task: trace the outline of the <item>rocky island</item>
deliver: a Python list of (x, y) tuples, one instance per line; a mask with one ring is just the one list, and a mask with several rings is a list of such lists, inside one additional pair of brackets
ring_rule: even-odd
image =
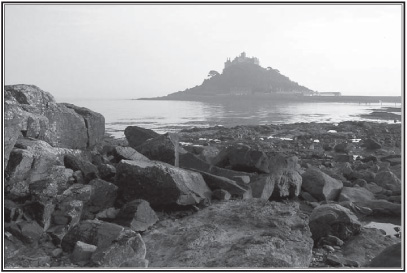
[(317, 267), (364, 268), (376, 267), (393, 268), (402, 267), (400, 227), (394, 233), (367, 226), (370, 221), (401, 224), (402, 201), (401, 172), (401, 125), (369, 122), (307, 123), (250, 126), (197, 128), (185, 129), (177, 133), (158, 134), (154, 131), (134, 126), (125, 128), (125, 139), (115, 139), (105, 134), (104, 118), (101, 114), (71, 104), (57, 103), (51, 94), (31, 85), (5, 86), (4, 177), (4, 268), (70, 268), (93, 267), (162, 268), (309, 268)]
[(306, 102), (352, 102), (361, 103), (384, 102), (401, 103), (401, 96), (344, 96), (339, 92), (319, 92), (303, 86), (284, 75), (277, 69), (269, 66), (265, 68), (260, 65), (260, 60), (256, 57), (247, 57), (246, 53), (243, 52), (232, 60), (229, 57), (224, 64), (223, 73), (213, 70), (209, 71), (208, 76), (200, 85), (170, 94), (166, 96), (153, 98), (142, 98), (139, 100), (174, 100), (203, 101), (244, 100), (242, 101), (259, 100), (287, 101)]

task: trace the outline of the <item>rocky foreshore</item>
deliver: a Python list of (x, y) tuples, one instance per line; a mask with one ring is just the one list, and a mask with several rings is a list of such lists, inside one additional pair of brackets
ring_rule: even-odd
[(57, 103), (51, 95), (32, 85), (5, 86), (5, 123), (4, 219), (5, 223), (4, 246), (5, 268), (63, 268), (94, 267), (163, 268), (272, 268), (347, 267), (351, 268), (376, 267), (401, 267), (401, 235), (388, 234), (383, 230), (365, 227), (365, 223), (382, 219), (400, 225), (402, 209), (401, 164), (401, 125), (369, 122), (309, 123), (252, 126), (193, 128), (176, 133), (158, 134), (153, 131), (135, 126), (126, 127), (124, 139), (115, 139), (105, 134), (104, 116), (88, 109), (69, 104)]

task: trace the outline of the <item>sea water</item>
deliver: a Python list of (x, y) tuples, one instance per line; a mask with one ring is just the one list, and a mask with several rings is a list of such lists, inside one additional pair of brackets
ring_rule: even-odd
[(238, 101), (208, 102), (159, 100), (91, 99), (57, 99), (57, 102), (65, 102), (72, 103), (78, 106), (85, 107), (102, 114), (105, 118), (106, 126), (106, 132), (118, 138), (124, 137), (124, 129), (128, 126), (138, 126), (150, 129), (160, 133), (179, 131), (184, 128), (199, 127), (206, 127), (220, 125), (228, 127), (240, 125), (253, 125), (278, 124), (304, 122), (319, 122), (336, 123), (350, 120), (359, 121), (366, 120), (382, 122), (387, 121), (373, 120), (360, 117), (382, 107), (394, 107), (395, 103), (373, 103), (369, 104), (349, 103), (334, 103), (316, 102), (318, 103), (259, 101)]

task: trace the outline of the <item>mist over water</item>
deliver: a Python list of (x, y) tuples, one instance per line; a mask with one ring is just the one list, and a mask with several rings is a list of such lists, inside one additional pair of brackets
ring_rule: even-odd
[(228, 127), (240, 125), (253, 125), (276, 124), (304, 122), (329, 122), (336, 123), (349, 120), (359, 121), (364, 120), (386, 122), (382, 120), (373, 120), (360, 117), (382, 107), (400, 107), (400, 103), (373, 103), (369, 104), (349, 103), (299, 103), (264, 101), (238, 101), (216, 102), (172, 101), (124, 100), (79, 99), (60, 99), (58, 102), (66, 102), (91, 109), (104, 115), (106, 123), (106, 132), (118, 138), (124, 137), (124, 128), (134, 125), (154, 130), (159, 133), (178, 131), (185, 128), (221, 125)]

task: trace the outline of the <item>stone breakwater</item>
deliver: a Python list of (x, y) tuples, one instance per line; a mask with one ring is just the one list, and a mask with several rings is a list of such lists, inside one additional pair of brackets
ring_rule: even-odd
[(363, 221), (385, 217), (399, 222), (401, 218), (401, 124), (384, 124), (364, 122), (343, 122), (339, 124), (304, 123), (283, 125), (243, 126), (231, 128), (216, 127), (201, 129), (195, 128), (162, 135), (136, 126), (126, 127), (126, 139), (117, 140), (105, 135), (104, 119), (101, 114), (74, 105), (57, 103), (51, 95), (34, 86), (14, 85), (5, 87), (5, 165), (4, 178), (5, 268), (42, 267), (70, 268), (75, 267), (182, 268), (186, 267), (239, 268), (378, 267), (401, 267), (401, 251), (400, 238), (384, 234), (382, 230), (364, 227)]

